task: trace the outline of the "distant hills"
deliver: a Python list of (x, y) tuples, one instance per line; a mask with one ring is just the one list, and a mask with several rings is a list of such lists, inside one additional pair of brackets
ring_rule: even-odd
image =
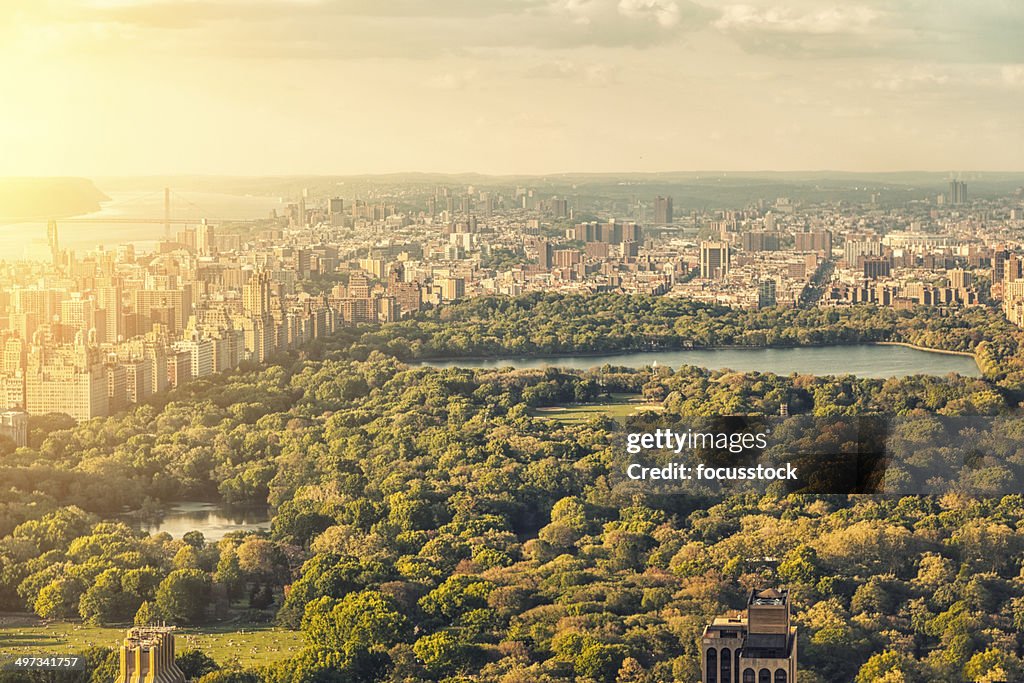
[(970, 171), (961, 173), (916, 171), (865, 173), (823, 170), (797, 172), (730, 172), (724, 171), (589, 173), (565, 173), (542, 175), (508, 175), (417, 173), (413, 172), (371, 175), (319, 175), (260, 177), (199, 176), (191, 175), (96, 179), (100, 186), (108, 190), (147, 190), (167, 186), (179, 191), (199, 191), (262, 195), (297, 198), (305, 187), (314, 198), (329, 195), (366, 198), (417, 187), (421, 193), (442, 185), (454, 188), (472, 185), (477, 188), (507, 192), (526, 186), (544, 195), (574, 196), (586, 201), (611, 201), (621, 206), (639, 199), (648, 201), (657, 195), (672, 195), (677, 210), (743, 208), (756, 201), (787, 197), (795, 201), (826, 202), (866, 202), (874, 198), (879, 204), (891, 206), (930, 198), (947, 191), (950, 178), (956, 176), (967, 182), (970, 198), (996, 198), (1019, 192), (1024, 183), (1024, 173)]
[[(99, 188), (109, 191), (154, 191), (166, 186), (177, 192), (212, 192), (297, 198), (306, 187), (314, 198), (332, 195), (363, 199), (410, 190), (427, 193), (437, 186), (460, 187), (472, 185), (478, 188), (513, 193), (516, 187), (529, 187), (545, 196), (574, 196), (585, 202), (613, 202), (605, 208), (616, 211), (638, 200), (649, 200), (658, 195), (672, 195), (677, 211), (747, 207), (754, 201), (788, 197), (795, 201), (823, 202), (876, 200), (879, 204), (890, 206), (931, 198), (947, 190), (951, 173), (925, 172), (858, 173), (829, 170), (797, 172), (747, 172), (701, 171), (653, 173), (566, 173), (543, 175), (508, 175), (416, 173), (369, 175), (322, 175), (243, 177), (190, 175), (99, 178), (94, 181), (83, 178), (0, 178), (0, 223), (63, 217), (96, 211), (107, 197)], [(1024, 195), (1024, 173), (972, 171), (956, 174), (967, 183), (970, 198), (993, 198), (1013, 194)]]
[(85, 178), (63, 177), (61, 178), (0, 178), (0, 222), (16, 222), (23, 219), (43, 219), (64, 217), (99, 211), (101, 202), (110, 199), (90, 180)]

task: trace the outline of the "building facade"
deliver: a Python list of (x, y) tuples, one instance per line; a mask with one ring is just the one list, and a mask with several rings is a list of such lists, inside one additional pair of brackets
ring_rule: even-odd
[(120, 651), (120, 663), (118, 676), (114, 683), (185, 683), (185, 676), (175, 662), (175, 645), (173, 629), (169, 627), (138, 627), (130, 629)]
[(795, 683), (797, 679), (797, 628), (791, 625), (788, 591), (753, 590), (748, 598), (746, 614), (717, 616), (704, 630), (701, 641), (701, 683)]

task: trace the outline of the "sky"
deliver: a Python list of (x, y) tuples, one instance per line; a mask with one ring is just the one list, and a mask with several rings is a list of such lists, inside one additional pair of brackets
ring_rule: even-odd
[(409, 171), (511, 173), (719, 170), (1024, 171), (1024, 3), (1019, 0), (292, 0), (0, 0), (0, 176), (66, 175), (97, 176), (191, 173), (222, 175), (360, 174)]

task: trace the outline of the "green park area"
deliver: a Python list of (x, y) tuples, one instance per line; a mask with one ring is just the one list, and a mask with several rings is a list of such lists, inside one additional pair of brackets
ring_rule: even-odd
[(642, 411), (649, 410), (660, 411), (663, 405), (646, 401), (639, 394), (621, 393), (613, 393), (605, 400), (593, 403), (579, 404), (572, 403), (545, 407), (535, 408), (532, 412), (535, 416), (553, 419), (566, 424), (578, 424), (599, 416), (605, 416), (618, 420), (635, 415)]
[[(211, 657), (221, 666), (236, 662), (243, 667), (253, 667), (272, 663), (294, 655), (303, 647), (302, 633), (266, 625), (241, 625), (237, 623), (178, 629), (176, 637), (176, 648), (179, 653), (196, 648)], [(117, 648), (123, 640), (128, 627), (103, 627), (71, 622), (47, 622), (32, 615), (5, 613), (0, 616), (0, 661), (21, 655), (53, 655), (78, 654), (93, 646)]]

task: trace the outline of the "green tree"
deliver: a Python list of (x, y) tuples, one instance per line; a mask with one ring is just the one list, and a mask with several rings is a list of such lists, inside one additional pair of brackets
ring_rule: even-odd
[(212, 658), (202, 651), (197, 649), (188, 649), (177, 654), (174, 661), (188, 680), (196, 679), (212, 672), (217, 671), (220, 667)]
[(990, 648), (971, 657), (964, 668), (964, 676), (973, 683), (995, 683), (1018, 680), (1022, 670), (1021, 661), (1013, 654), (1000, 650)]
[(124, 593), (122, 589), (123, 579), (122, 572), (117, 569), (108, 569), (97, 576), (90, 587), (82, 594), (79, 604), (79, 614), (86, 623), (102, 625), (126, 621), (138, 610), (141, 599), (131, 594)]
[(436, 676), (449, 675), (468, 665), (471, 659), (472, 648), (457, 635), (449, 631), (441, 631), (418, 638), (412, 647), (415, 655), (428, 671)]
[(350, 594), (337, 601), (324, 597), (308, 604), (303, 622), (303, 631), (313, 645), (327, 649), (340, 649), (346, 645), (359, 645), (369, 648), (390, 645), (400, 637), (407, 620), (399, 613), (393, 599), (377, 591), (364, 591)]
[(63, 578), (55, 580), (41, 589), (34, 603), (34, 611), (41, 617), (48, 619), (58, 619), (70, 617), (77, 613), (77, 608), (83, 588), (82, 582), (74, 578)]
[(156, 592), (155, 606), (159, 615), (173, 623), (198, 623), (205, 617), (209, 599), (211, 584), (209, 575), (197, 569), (179, 569), (170, 573), (161, 583)]

